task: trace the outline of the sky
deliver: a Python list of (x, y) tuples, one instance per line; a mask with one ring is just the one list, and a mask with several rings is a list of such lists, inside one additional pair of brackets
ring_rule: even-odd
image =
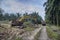
[(45, 9), (44, 11), (45, 7), (43, 7), (44, 2), (46, 2), (46, 0), (0, 0), (0, 6), (3, 10), (4, 9), (5, 12), (12, 13), (18, 13), (18, 12), (23, 14), (23, 13), (27, 12), (30, 13), (35, 12), (35, 11), (39, 13), (39, 14), (44, 20), (45, 18), (44, 19), (45, 13)]

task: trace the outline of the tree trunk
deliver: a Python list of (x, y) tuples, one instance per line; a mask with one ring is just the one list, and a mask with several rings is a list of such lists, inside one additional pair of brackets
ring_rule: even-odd
[(57, 28), (58, 26), (58, 11), (56, 14), (57, 19), (56, 17), (57, 21)]

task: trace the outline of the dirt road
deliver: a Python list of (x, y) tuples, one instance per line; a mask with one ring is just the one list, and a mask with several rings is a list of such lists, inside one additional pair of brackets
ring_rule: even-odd
[(46, 26), (42, 26), (43, 28), (42, 27), (41, 33), (39, 39), (40, 40), (49, 40), (46, 30)]

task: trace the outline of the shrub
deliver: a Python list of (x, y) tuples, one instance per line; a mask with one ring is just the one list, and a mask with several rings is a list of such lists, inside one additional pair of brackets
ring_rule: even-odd
[(23, 28), (27, 31), (31, 31), (35, 29), (34, 28), (31, 22), (30, 21), (28, 22), (24, 22), (24, 24), (25, 28)]
[(26, 27), (32, 27), (33, 25), (29, 20), (28, 22), (24, 22), (23, 26), (24, 25)]
[(24, 22), (25, 25), (28, 25), (32, 22), (28, 21), (30, 22)]

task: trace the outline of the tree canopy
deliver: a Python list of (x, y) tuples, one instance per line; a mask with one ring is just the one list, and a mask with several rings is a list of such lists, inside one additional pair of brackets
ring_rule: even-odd
[(46, 11), (45, 15), (46, 13), (45, 19), (46, 17), (46, 22), (51, 24), (58, 25), (56, 26), (60, 25), (59, 21), (60, 23), (60, 17), (59, 19), (60, 15), (60, 0), (47, 0), (47, 2), (45, 2), (43, 6), (45, 6), (45, 11)]
[[(4, 13), (3, 14), (4, 10), (0, 8), (0, 21), (9, 20), (14, 20), (19, 19), (23, 16), (19, 13)], [(29, 14), (26, 12), (22, 15), (25, 16), (31, 16), (27, 18), (30, 19), (32, 21), (34, 21), (38, 23), (41, 23), (41, 20), (43, 20), (42, 17), (37, 13), (39, 12), (33, 12)], [(24, 16), (24, 18), (25, 18), (25, 17)]]

